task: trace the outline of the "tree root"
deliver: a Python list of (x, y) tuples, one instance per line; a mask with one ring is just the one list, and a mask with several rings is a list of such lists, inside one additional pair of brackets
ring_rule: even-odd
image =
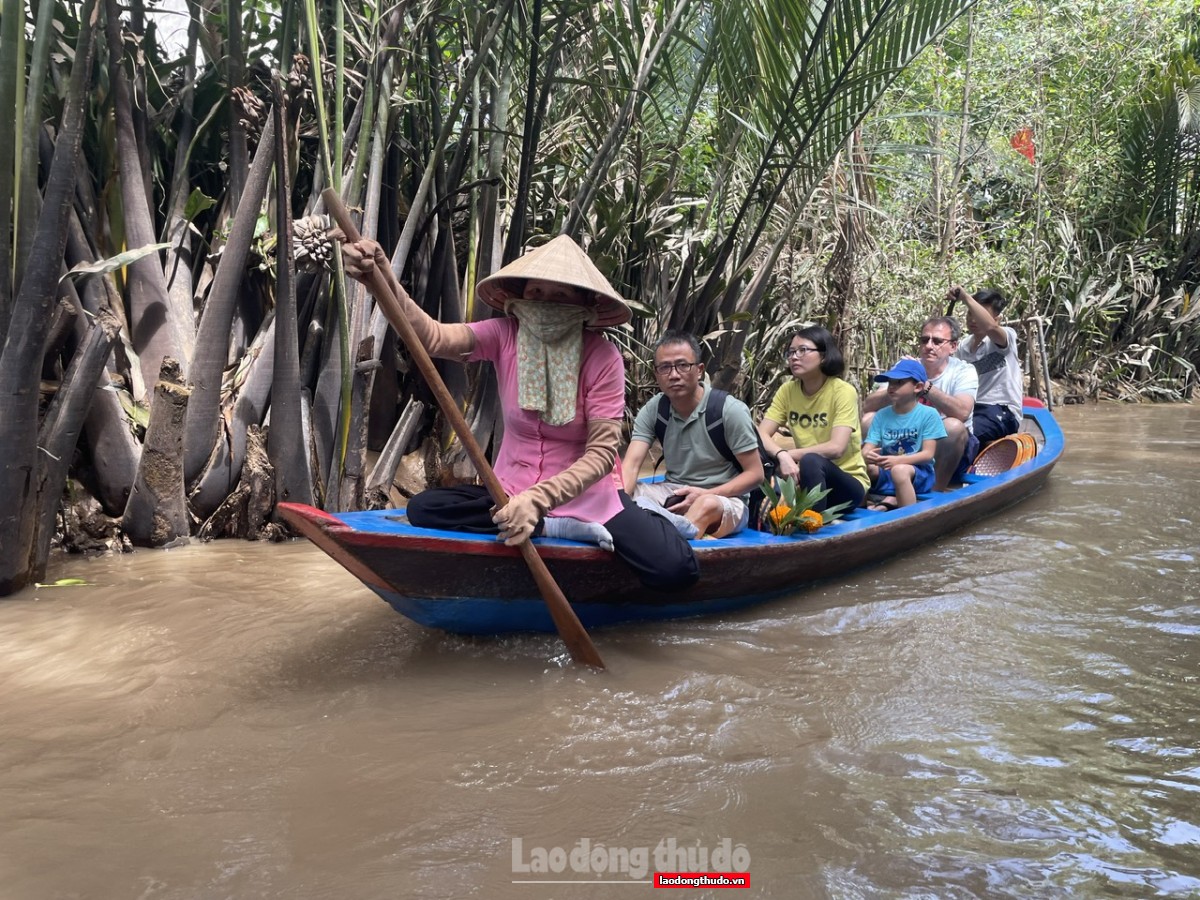
[(266, 451), (266, 427), (250, 425), (247, 430), (247, 445), (246, 458), (239, 483), (198, 530), (200, 540), (207, 541), (220, 537), (233, 537), (255, 540), (280, 541), (292, 536), (285, 525), (270, 520), (275, 503), (275, 476)]

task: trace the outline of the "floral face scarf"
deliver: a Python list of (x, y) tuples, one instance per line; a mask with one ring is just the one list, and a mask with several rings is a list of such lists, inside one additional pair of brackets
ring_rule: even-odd
[(537, 412), (542, 420), (550, 425), (564, 425), (575, 419), (584, 325), (594, 317), (594, 310), (574, 305), (517, 299), (508, 302), (506, 308), (519, 322), (517, 339), (518, 361), (518, 401), (521, 409)]

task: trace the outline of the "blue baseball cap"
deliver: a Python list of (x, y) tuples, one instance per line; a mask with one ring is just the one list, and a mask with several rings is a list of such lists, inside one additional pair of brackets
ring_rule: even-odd
[(889, 370), (874, 377), (874, 382), (882, 382), (894, 380), (911, 379), (919, 383), (927, 382), (929, 378), (923, 365), (915, 359), (901, 359)]

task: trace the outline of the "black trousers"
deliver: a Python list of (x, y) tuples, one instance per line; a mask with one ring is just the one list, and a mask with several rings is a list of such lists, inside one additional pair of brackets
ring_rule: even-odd
[(845, 502), (850, 502), (850, 509), (860, 506), (865, 498), (866, 490), (861, 483), (838, 467), (834, 461), (815, 453), (807, 453), (799, 461), (799, 487), (806, 489), (814, 487), (829, 488), (830, 492), (825, 499), (814, 505), (815, 511), (822, 512), (828, 507)]
[(1007, 435), (1015, 434), (1021, 425), (1008, 406), (997, 404), (976, 404), (973, 411), (973, 432), (978, 439), (980, 448)]
[[(691, 546), (667, 520), (638, 507), (624, 491), (618, 491), (623, 509), (603, 524), (612, 536), (615, 555), (631, 568), (641, 583), (648, 588), (663, 591), (683, 590), (699, 579), (699, 567)], [(472, 484), (428, 489), (410, 498), (407, 509), (408, 519), (413, 526), (484, 534), (497, 534), (499, 529), (492, 521), (493, 502), (485, 487)], [(539, 521), (533, 536), (541, 535), (542, 525)]]

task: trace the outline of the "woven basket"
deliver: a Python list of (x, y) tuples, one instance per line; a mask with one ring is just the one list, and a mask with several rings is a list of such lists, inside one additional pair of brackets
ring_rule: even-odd
[(989, 476), (1005, 472), (1034, 458), (1037, 452), (1037, 443), (1033, 436), (1027, 433), (1019, 433), (1001, 438), (989, 444), (977, 457), (968, 470), (970, 474)]
[(1033, 459), (1037, 455), (1038, 447), (1035, 437), (1031, 434), (1022, 432), (1015, 435), (1021, 446), (1021, 451), (1018, 455), (1015, 465), (1020, 465)]

